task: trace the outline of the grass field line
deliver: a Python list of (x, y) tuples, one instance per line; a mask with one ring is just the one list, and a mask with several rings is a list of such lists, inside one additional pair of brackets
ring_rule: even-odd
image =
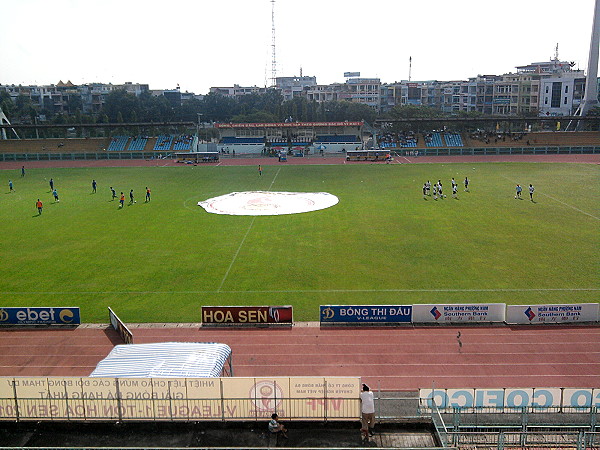
[[(548, 194), (538, 192), (538, 194), (544, 196), (564, 205), (572, 209), (600, 221), (600, 217), (595, 216), (574, 206), (560, 200)], [(508, 177), (504, 175), (499, 175), (503, 178), (516, 184), (516, 182)], [(524, 190), (527, 190), (527, 186), (524, 186)], [(524, 196), (527, 194), (523, 194)]]
[(323, 293), (452, 293), (475, 292), (600, 292), (600, 288), (522, 288), (472, 289), (324, 289), (270, 290), (221, 290), (222, 286), (242, 246), (254, 223), (254, 218), (236, 252), (221, 284), (217, 290), (183, 290), (161, 291), (0, 291), (0, 295), (67, 295), (71, 294), (76, 295), (107, 295), (120, 294), (141, 295), (154, 294), (158, 295), (171, 294), (287, 294), (297, 293), (301, 294), (314, 293), (318, 294)]
[(219, 287), (216, 292), (217, 293), (221, 292), (221, 289), (226, 280), (227, 279), (231, 269), (232, 268), (243, 245), (252, 228), (256, 218), (254, 215), (247, 230), (236, 251), (233, 256), (233, 257), (225, 274), (221, 281)]
[[(216, 292), (221, 292), (221, 289), (225, 282), (238, 256), (241, 249), (244, 244), (247, 237), (252, 229), (257, 216), (253, 216), (252, 221), (251, 221), (247, 230), (234, 255), (224, 276)], [(270, 191), (279, 173), (280, 173), (281, 167), (279, 167), (272, 180), (267, 191)]]
[(562, 201), (551, 196), (549, 194), (541, 193), (541, 195), (545, 196), (577, 211), (581, 213), (589, 216), (597, 220), (600, 220), (600, 217), (595, 216), (585, 211), (579, 209)]

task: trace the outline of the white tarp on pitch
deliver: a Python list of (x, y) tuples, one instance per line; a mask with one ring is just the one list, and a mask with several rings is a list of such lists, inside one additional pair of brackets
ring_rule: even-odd
[(302, 213), (324, 209), (336, 205), (340, 200), (334, 195), (324, 192), (312, 193), (290, 192), (249, 191), (247, 192), (236, 192), (198, 202), (200, 206), (210, 213), (230, 215), (278, 215)]
[(91, 373), (90, 377), (145, 377), (168, 378), (221, 377), (223, 369), (231, 354), (231, 349), (227, 344), (213, 343), (203, 343), (170, 342), (164, 343), (116, 345), (106, 358), (99, 362), (95, 370)]

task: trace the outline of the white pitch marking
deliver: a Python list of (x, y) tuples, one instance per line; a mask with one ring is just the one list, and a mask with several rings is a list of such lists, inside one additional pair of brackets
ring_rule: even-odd
[[(252, 228), (254, 223), (257, 216), (253, 216), (253, 218), (242, 240), (239, 245), (225, 274), (216, 292), (221, 292), (221, 289), (227, 278), (233, 265), (234, 264), (241, 249), (244, 243)], [(280, 166), (274, 177), (267, 191), (270, 191), (281, 169)]]
[[(600, 221), (600, 217), (595, 216), (587, 212), (577, 208), (569, 204), (555, 198), (547, 194), (542, 192), (539, 192), (536, 194), (541, 195), (547, 197), (572, 209)], [(517, 183), (515, 181), (509, 178), (504, 175), (499, 175), (503, 178), (513, 183)]]

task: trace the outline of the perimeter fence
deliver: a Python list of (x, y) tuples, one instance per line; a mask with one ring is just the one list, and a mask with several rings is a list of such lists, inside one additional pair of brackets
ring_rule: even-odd
[(436, 404), (431, 407), (422, 410), (423, 414), (429, 413), (441, 446), (465, 449), (547, 449), (575, 449), (579, 450), (600, 448), (600, 425), (598, 421), (599, 412), (597, 407), (582, 408), (580, 413), (566, 413), (544, 408), (541, 412), (531, 408), (524, 408), (519, 412), (506, 413), (504, 408), (456, 408), (453, 414), (442, 413)]
[[(600, 145), (598, 146), (554, 146), (532, 147), (484, 147), (432, 148), (419, 149), (417, 154), (415, 150), (391, 149), (390, 151), (400, 156), (471, 156), (504, 155), (541, 155), (564, 154), (600, 154)], [(150, 152), (104, 151), (105, 152), (75, 153), (0, 153), (0, 161), (45, 161), (68, 160), (122, 160), (155, 159), (161, 152)], [(237, 155), (227, 154), (220, 154), (220, 158), (264, 158), (265, 154), (259, 153), (238, 154)], [(342, 152), (333, 153), (329, 152), (320, 155), (306, 155), (310, 157), (343, 156)]]

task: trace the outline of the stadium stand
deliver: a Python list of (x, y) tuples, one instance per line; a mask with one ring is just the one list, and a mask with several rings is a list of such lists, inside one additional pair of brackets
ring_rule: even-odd
[(231, 145), (236, 144), (261, 144), (265, 141), (264, 140), (263, 138), (251, 138), (231, 137), (223, 137), (221, 141), (223, 144), (227, 144)]
[(447, 147), (463, 147), (464, 145), (460, 134), (458, 133), (445, 133), (444, 136), (443, 135)]
[(314, 143), (356, 143), (360, 142), (360, 140), (357, 136), (353, 135), (329, 135), (325, 136), (321, 135), (322, 136), (316, 136)]
[(388, 133), (383, 134), (378, 136), (378, 139), (380, 148), (417, 148), (418, 138), (411, 130), (410, 132)]
[(442, 139), (440, 133), (438, 132), (433, 132), (425, 134), (425, 139), (426, 147), (443, 147)]
[(174, 145), (173, 150), (176, 151), (184, 151), (191, 150), (193, 140), (191, 135), (183, 135), (174, 139)]
[(144, 150), (147, 143), (148, 139), (147, 137), (135, 136), (136, 137), (132, 137), (128, 147), (127, 150), (133, 152), (138, 151), (142, 151)]
[(172, 141), (173, 143), (173, 136), (171, 135), (162, 135), (158, 136), (153, 149), (155, 151), (167, 151), (171, 149)]
[(109, 151), (124, 151), (129, 140), (129, 136), (113, 136), (109, 145), (107, 149)]

